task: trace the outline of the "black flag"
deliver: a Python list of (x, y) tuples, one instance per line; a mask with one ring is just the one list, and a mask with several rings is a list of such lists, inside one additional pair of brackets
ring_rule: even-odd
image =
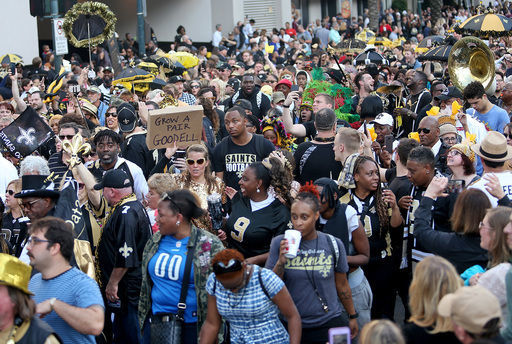
[(54, 216), (61, 218), (72, 225), (75, 237), (74, 250), (74, 256), (77, 267), (92, 278), (95, 279), (94, 265), (91, 247), (81, 209), (80, 203), (78, 199), (78, 182), (72, 177), (72, 172), (68, 170), (62, 178), (61, 185), (60, 195), (55, 208)]
[(52, 130), (37, 113), (31, 107), (27, 107), (27, 109), (15, 120), (11, 124), (0, 131), (0, 142), (6, 147), (8, 152), (17, 159), (21, 159), (29, 155), (37, 149), (42, 144), (55, 134)]

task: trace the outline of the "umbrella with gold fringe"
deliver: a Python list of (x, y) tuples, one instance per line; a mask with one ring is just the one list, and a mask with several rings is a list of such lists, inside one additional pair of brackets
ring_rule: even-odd
[(453, 29), (460, 34), (482, 38), (486, 39), (490, 37), (512, 36), (512, 19), (508, 18), (503, 15), (494, 13), (492, 9), (486, 11), (486, 13), (476, 15), (469, 18)]

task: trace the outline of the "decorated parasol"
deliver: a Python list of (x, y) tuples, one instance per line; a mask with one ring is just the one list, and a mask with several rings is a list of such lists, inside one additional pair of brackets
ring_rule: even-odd
[(361, 40), (366, 42), (370, 40), (372, 38), (376, 36), (376, 34), (372, 31), (368, 29), (363, 29), (359, 34), (358, 32), (355, 36), (356, 39)]
[(373, 49), (369, 49), (364, 52), (358, 55), (354, 60), (354, 65), (367, 65), (373, 63), (379, 65), (388, 64), (388, 61), (380, 54)]
[(156, 76), (145, 70), (138, 68), (126, 68), (120, 73), (118, 75), (112, 82), (114, 85), (118, 83), (131, 83), (139, 81), (146, 81), (151, 82)]
[(344, 40), (337, 44), (337, 45), (333, 47), (329, 46), (328, 49), (332, 53), (343, 55), (344, 54), (358, 54), (362, 52), (366, 47), (366, 42), (356, 39), (350, 39), (348, 40)]
[(423, 39), (418, 45), (415, 50), (416, 52), (420, 53), (424, 53), (428, 51), (430, 49), (438, 45), (442, 44), (445, 38), (444, 36), (436, 35), (434, 36), (428, 36)]
[(67, 38), (73, 46), (80, 48), (85, 47), (89, 47), (89, 60), (91, 60), (91, 46), (97, 45), (110, 38), (114, 33), (115, 29), (116, 17), (106, 4), (98, 2), (88, 2), (77, 3), (67, 12), (64, 18), (63, 28)]
[(366, 43), (369, 45), (370, 45), (379, 46), (377, 45), (388, 47), (392, 46), (393, 42), (389, 39), (385, 37), (379, 36), (377, 37), (372, 38)]
[(169, 74), (172, 76), (175, 75), (182, 75), (186, 70), (186, 69), (183, 64), (177, 61), (174, 61), (168, 56), (152, 55), (148, 61), (148, 62), (152, 62), (163, 68), (164, 73)]
[(0, 57), (0, 63), (1, 65), (13, 63), (17, 64), (19, 63), (23, 63), (21, 55), (9, 53)]
[(447, 61), (453, 45), (442, 45), (430, 49), (422, 55), (418, 56), (418, 60), (421, 62), (426, 61), (438, 61), (445, 62)]
[(199, 64), (199, 60), (197, 57), (190, 53), (186, 52), (174, 52), (176, 53), (165, 54), (164, 56), (168, 57), (174, 62), (178, 62), (182, 64), (185, 68), (192, 68), (198, 65)]
[(486, 11), (486, 13), (476, 15), (469, 18), (453, 29), (460, 34), (482, 38), (486, 39), (490, 37), (512, 36), (512, 20), (500, 14), (495, 14), (492, 9)]

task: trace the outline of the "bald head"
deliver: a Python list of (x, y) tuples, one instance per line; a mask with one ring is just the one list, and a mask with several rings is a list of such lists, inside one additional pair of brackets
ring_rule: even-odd
[(428, 116), (423, 118), (420, 123), (418, 127), (418, 131), (421, 145), (427, 147), (432, 148), (436, 144), (439, 139), (439, 133), (438, 120), (434, 117)]

